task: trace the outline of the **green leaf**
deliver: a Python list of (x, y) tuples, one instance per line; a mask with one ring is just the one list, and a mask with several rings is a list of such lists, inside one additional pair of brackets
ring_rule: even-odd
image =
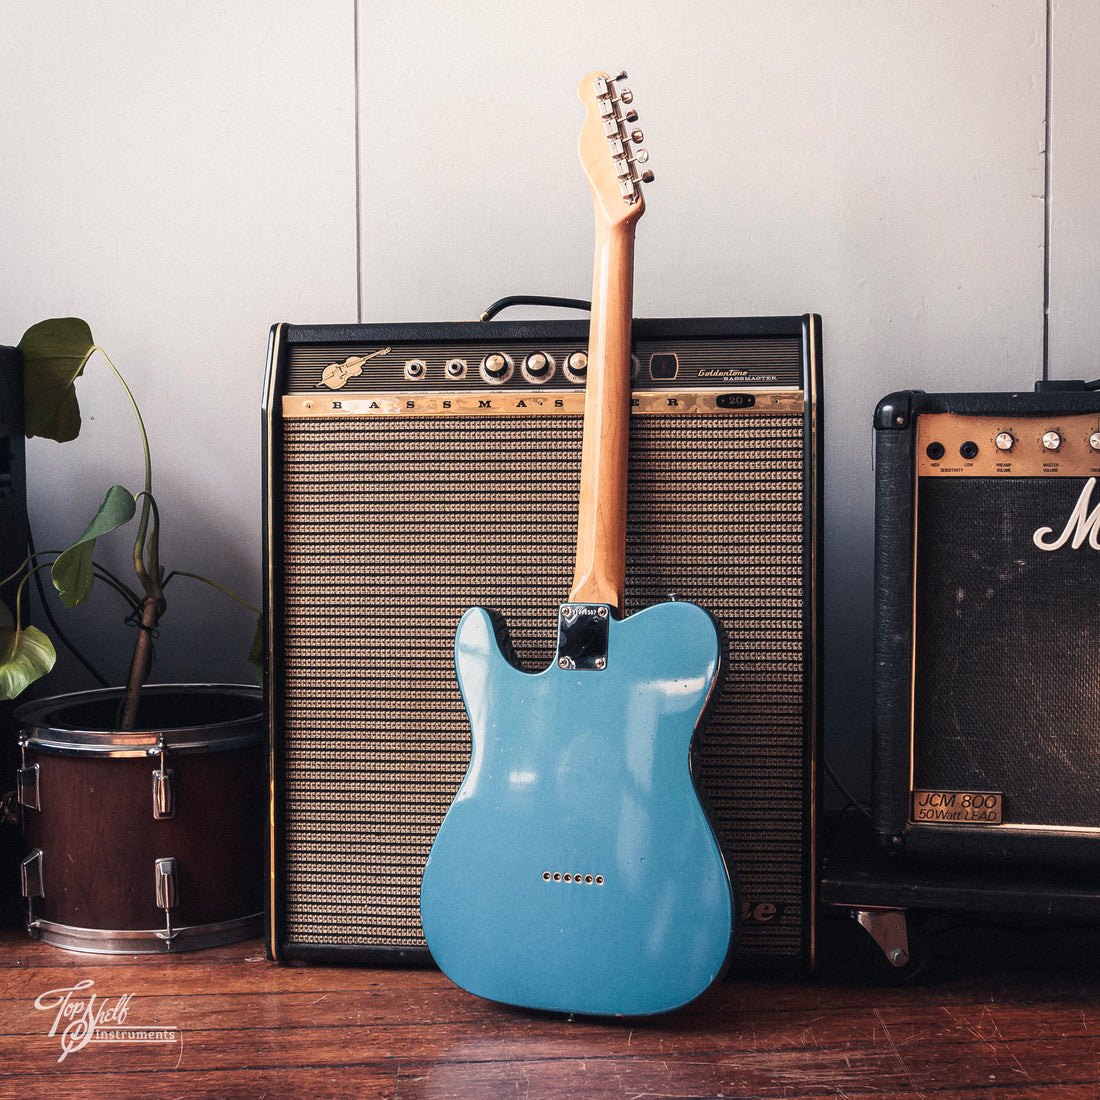
[(29, 685), (48, 673), (56, 662), (56, 652), (48, 637), (36, 628), (29, 626), (17, 634), (10, 610), (0, 602), (0, 700), (9, 700), (15, 698)]
[(19, 343), (24, 362), (25, 431), (27, 437), (41, 436), (65, 443), (76, 438), (80, 431), (81, 419), (74, 381), (82, 372), (86, 359), (95, 345), (90, 328), (83, 320), (76, 318), (56, 318), (40, 322), (27, 330)]
[(87, 599), (91, 591), (94, 578), (93, 557), (96, 539), (126, 524), (136, 512), (136, 503), (132, 494), (122, 486), (116, 485), (109, 489), (103, 504), (79, 540), (57, 557), (51, 569), (51, 578), (64, 606), (75, 607)]

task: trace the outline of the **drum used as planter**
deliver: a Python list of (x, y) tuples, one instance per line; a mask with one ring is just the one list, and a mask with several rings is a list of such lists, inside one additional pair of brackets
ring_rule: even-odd
[(261, 690), (247, 685), (146, 685), (136, 732), (113, 730), (122, 689), (81, 692), (28, 703), (17, 709), (22, 757), (17, 783), (28, 853), (21, 866), (29, 933), (47, 942), (79, 951), (116, 954), (179, 951), (230, 943), (263, 933), (266, 764)]

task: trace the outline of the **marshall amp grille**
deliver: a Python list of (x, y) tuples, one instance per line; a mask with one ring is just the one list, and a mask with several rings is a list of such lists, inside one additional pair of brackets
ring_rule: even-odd
[(1094, 862), (1100, 852), (1100, 460), (1100, 395), (1069, 383), (1016, 394), (930, 394), (914, 391), (891, 394), (876, 410), (875, 770), (873, 816), (876, 833), (887, 848), (910, 856), (989, 864)]
[[(469, 763), (469, 732), (453, 670), (453, 636), (462, 612), (477, 604), (503, 613), (523, 667), (541, 671), (554, 655), (557, 606), (569, 595), (574, 557), (588, 322), (545, 321), (273, 328), (265, 388), (265, 600), (272, 780), (269, 955), (283, 961), (427, 962), (418, 916), (419, 881), (433, 837)], [(819, 715), (817, 546), (820, 518), (819, 319), (636, 320), (626, 613), (675, 595), (707, 607), (729, 632), (728, 679), (699, 751), (702, 783), (742, 883), (745, 960), (806, 966), (813, 959), (815, 768)]]

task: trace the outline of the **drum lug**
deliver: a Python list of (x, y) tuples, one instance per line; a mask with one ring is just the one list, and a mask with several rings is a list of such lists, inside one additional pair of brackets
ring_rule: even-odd
[(162, 768), (152, 771), (153, 818), (158, 820), (174, 818), (176, 811), (175, 772), (171, 769)]
[(34, 915), (34, 899), (44, 897), (44, 883), (42, 863), (43, 859), (43, 853), (41, 849), (36, 849), (23, 859), (21, 866), (21, 872), (22, 892), (27, 901), (27, 931), (36, 936), (37, 924)]
[(22, 894), (25, 898), (31, 899), (45, 896), (44, 891), (42, 867), (43, 853), (41, 849), (36, 849), (23, 859), (21, 866)]
[(155, 863), (155, 880), (156, 904), (165, 911), (165, 930), (157, 932), (157, 936), (166, 941), (166, 947), (171, 948), (173, 940), (178, 933), (172, 928), (171, 910), (178, 906), (178, 866), (176, 857), (158, 858)]
[(40, 799), (39, 765), (36, 763), (29, 766), (24, 766), (17, 769), (16, 783), (17, 799), (20, 804), (28, 809), (41, 810)]

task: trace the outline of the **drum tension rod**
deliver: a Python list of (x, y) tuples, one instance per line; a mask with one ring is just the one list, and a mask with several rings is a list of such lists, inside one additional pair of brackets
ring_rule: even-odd
[(36, 810), (41, 810), (39, 767), (38, 763), (27, 765), (27, 742), (25, 738), (21, 738), (19, 742), (21, 757), (21, 766), (17, 769), (16, 780), (16, 800), (20, 806)]
[(27, 903), (27, 932), (37, 938), (38, 921), (35, 916), (35, 899), (44, 897), (43, 851), (37, 847), (22, 860), (20, 869), (22, 893)]
[[(179, 904), (178, 860), (174, 857), (163, 857), (155, 860), (155, 889), (156, 905), (165, 912), (165, 929), (156, 933), (157, 937), (163, 940), (167, 949), (171, 949), (178, 931), (172, 928), (172, 911)], [(175, 817), (176, 799), (174, 772), (165, 766), (167, 748), (162, 734), (155, 748), (150, 750), (149, 756), (159, 755), (159, 767), (152, 771), (153, 818), (159, 820)]]
[[(21, 861), (20, 872), (22, 893), (27, 903), (27, 932), (37, 938), (39, 923), (35, 916), (35, 899), (45, 897), (42, 848), (35, 848)], [(41, 810), (39, 764), (27, 765), (27, 739), (22, 736), (19, 740), (20, 756), (20, 766), (17, 771), (14, 802), (21, 808), (16, 816), (14, 806), (6, 807), (4, 817), (10, 812), (15, 816), (21, 817), (25, 809)]]
[(150, 750), (149, 755), (160, 755), (160, 767), (152, 771), (153, 818), (157, 820), (174, 818), (176, 810), (176, 795), (174, 770), (166, 768), (166, 748), (163, 736), (160, 736), (155, 749)]
[(167, 949), (171, 949), (173, 940), (178, 933), (172, 926), (171, 910), (178, 906), (178, 866), (176, 857), (158, 858), (155, 863), (155, 879), (156, 905), (165, 911), (165, 930), (156, 932), (158, 937), (165, 941)]

